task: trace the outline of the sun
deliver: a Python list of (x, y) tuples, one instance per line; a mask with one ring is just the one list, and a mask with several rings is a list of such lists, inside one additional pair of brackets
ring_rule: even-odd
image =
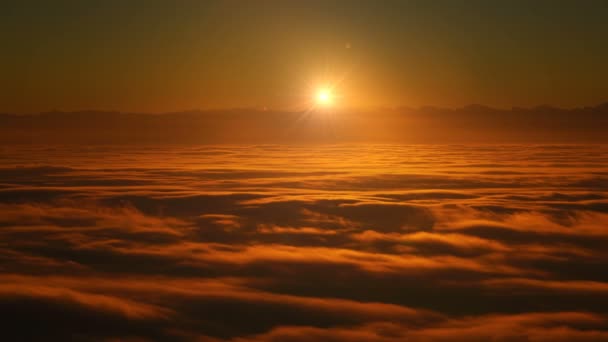
[(333, 100), (333, 95), (330, 89), (324, 88), (322, 88), (317, 91), (315, 98), (315, 101), (318, 105), (323, 106), (329, 106), (332, 104)]

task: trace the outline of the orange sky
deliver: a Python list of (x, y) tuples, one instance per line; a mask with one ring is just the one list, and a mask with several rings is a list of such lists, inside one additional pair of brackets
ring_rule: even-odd
[(450, 107), (478, 103), (503, 107), (549, 104), (568, 107), (597, 104), (607, 100), (608, 84), (597, 80), (608, 79), (608, 49), (606, 45), (608, 6), (604, 1), (569, 2), (535, 1), (513, 1), (498, 3), (471, 0), (465, 3), (414, 1), (317, 1), (297, 2), (273, 1), (148, 1), (143, 3), (112, 1), (84, 3), (66, 1), (48, 2), (26, 1), (4, 5), (0, 28), (3, 50), (1, 57), (0, 112), (22, 113), (54, 110), (107, 109), (123, 111), (160, 112), (190, 109), (249, 107), (290, 108), (308, 99), (313, 88), (342, 79), (339, 88), (342, 98), (338, 105), (349, 107), (406, 106), (434, 105)]

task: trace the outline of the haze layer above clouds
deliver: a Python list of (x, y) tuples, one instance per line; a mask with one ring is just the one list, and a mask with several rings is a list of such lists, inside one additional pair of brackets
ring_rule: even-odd
[(416, 143), (608, 143), (608, 103), (592, 107), (563, 109), (547, 106), (528, 108), (499, 109), (475, 105), (454, 109), (427, 107), (416, 109), (401, 108), (391, 109), (363, 110), (332, 109), (294, 112), (247, 109), (184, 112), (161, 114), (146, 114), (92, 111), (86, 112), (52, 112), (33, 115), (0, 115), (0, 143), (62, 143), (149, 144), (196, 143), (214, 144), (231, 143), (340, 143), (347, 142)]

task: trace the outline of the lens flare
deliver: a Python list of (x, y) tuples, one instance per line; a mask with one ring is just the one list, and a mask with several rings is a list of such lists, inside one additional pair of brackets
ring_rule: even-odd
[(333, 101), (333, 97), (331, 92), (329, 89), (323, 88), (317, 91), (315, 99), (317, 104), (321, 106), (327, 106), (331, 105)]

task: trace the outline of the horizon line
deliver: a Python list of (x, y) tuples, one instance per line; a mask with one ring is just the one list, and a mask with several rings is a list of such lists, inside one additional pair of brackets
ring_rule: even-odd
[[(22, 112), (0, 111), (0, 115), (34, 115), (58, 113), (102, 113), (125, 114), (136, 114), (159, 115), (189, 113), (224, 112), (244, 110), (259, 112), (275, 112), (298, 113), (304, 110), (291, 110), (277, 107), (273, 108), (265, 106), (244, 106), (238, 107), (196, 108), (165, 111), (140, 111), (109, 109), (74, 109), (70, 110), (62, 109), (52, 109), (44, 111)], [(475, 103), (471, 103), (466, 105), (456, 106), (423, 105), (417, 106), (398, 105), (394, 106), (361, 106), (359, 107), (337, 106), (335, 111), (342, 111), (349, 110), (365, 112), (369, 111), (388, 110), (409, 110), (418, 111), (427, 109), (434, 110), (461, 110), (469, 108), (480, 108), (503, 111), (540, 109), (569, 110), (608, 107), (608, 99), (593, 105), (569, 106), (563, 106), (547, 104), (542, 104), (531, 106), (517, 106), (505, 107)]]

